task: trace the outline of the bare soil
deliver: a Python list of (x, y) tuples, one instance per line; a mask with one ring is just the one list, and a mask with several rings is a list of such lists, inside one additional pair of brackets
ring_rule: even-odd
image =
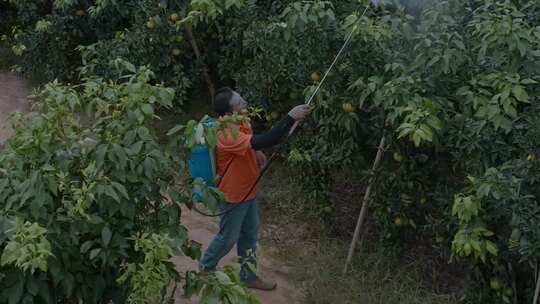
[[(278, 265), (269, 255), (264, 247), (259, 246), (258, 255), (258, 275), (266, 279), (270, 279), (276, 281), (278, 285), (277, 289), (273, 291), (255, 291), (262, 304), (287, 304), (302, 303), (303, 295), (298, 289), (293, 286), (287, 278), (289, 269)], [(218, 223), (217, 219), (203, 216), (193, 211), (184, 210), (182, 217), (182, 222), (188, 229), (190, 239), (197, 241), (203, 244), (203, 249), (206, 249), (215, 234), (218, 230)], [(179, 271), (194, 270), (198, 268), (196, 261), (186, 257), (176, 257), (174, 261)], [(234, 262), (236, 255), (236, 246), (226, 257), (224, 257), (218, 267)], [(198, 303), (198, 299), (187, 300), (178, 293), (176, 303)]]
[(8, 137), (12, 135), (13, 132), (8, 122), (9, 115), (14, 112), (19, 111), (24, 111), (28, 108), (29, 104), (26, 97), (29, 95), (29, 86), (27, 81), (12, 73), (0, 73), (0, 148)]

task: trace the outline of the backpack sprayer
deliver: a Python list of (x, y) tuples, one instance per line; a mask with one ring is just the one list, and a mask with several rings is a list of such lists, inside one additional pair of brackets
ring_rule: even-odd
[[(218, 187), (223, 178), (220, 178), (216, 185), (214, 183), (216, 175), (216, 165), (215, 161), (214, 150), (206, 146), (197, 146), (192, 149), (191, 153), (191, 157), (188, 163), (189, 173), (193, 179), (200, 178), (204, 180), (205, 184), (209, 187)], [(332, 62), (330, 66), (326, 71), (323, 77), (305, 104), (309, 106), (325, 81), (327, 77), (350, 42), (355, 31), (359, 21), (363, 18), (371, 3), (368, 3), (360, 17), (355, 21), (354, 26), (346, 38), (344, 43)], [(217, 217), (230, 212), (240, 204), (244, 202), (259, 182), (272, 163), (279, 151), (279, 149), (271, 154), (266, 164), (261, 170), (258, 177), (254, 182), (241, 201), (237, 202), (229, 202), (235, 205), (221, 212), (214, 214), (207, 213), (201, 210), (194, 203), (193, 209), (204, 216)], [(201, 193), (194, 188), (193, 191), (193, 197), (196, 202), (201, 201)], [(285, 141), (289, 139), (299, 125), (298, 120), (291, 128)], [(380, 0), (370, 0), (374, 6), (378, 6)], [(223, 175), (225, 175), (232, 162), (232, 159), (226, 167)], [(212, 121), (205, 122), (209, 128), (213, 125)]]

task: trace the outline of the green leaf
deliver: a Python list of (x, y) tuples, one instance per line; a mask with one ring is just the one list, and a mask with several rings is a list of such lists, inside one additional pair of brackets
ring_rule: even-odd
[(97, 248), (90, 251), (90, 253), (89, 258), (90, 256), (90, 260), (92, 260), (100, 254), (101, 250), (101, 248)]
[(108, 246), (112, 237), (112, 233), (108, 226), (105, 226), (102, 230), (101, 234), (102, 240), (106, 247)]
[(483, 233), (484, 236), (489, 237), (496, 235), (493, 233), (495, 232), (490, 231), (486, 229), (485, 229)]
[(428, 62), (426, 66), (429, 67), (430, 67), (436, 63), (440, 60), (440, 56), (436, 56), (434, 57)]
[(114, 145), (113, 143), (113, 150), (118, 160), (121, 164), (125, 164), (127, 160), (126, 152), (125, 151), (120, 145), (115, 143)]
[(114, 199), (115, 201), (120, 202), (120, 199), (116, 193), (113, 187), (111, 186), (104, 186), (105, 194), (110, 197)]
[(80, 253), (85, 253), (90, 249), (94, 242), (92, 241), (88, 241), (84, 242), (80, 249)]
[(232, 132), (233, 139), (236, 139), (238, 136), (239, 131), (238, 127), (235, 126), (231, 128), (231, 132)]
[(3, 192), (9, 183), (9, 179), (5, 178), (7, 179), (4, 179), (0, 180), (0, 193), (4, 193)]
[(529, 78), (525, 79), (524, 79), (520, 82), (523, 84), (527, 85), (532, 84), (534, 84), (538, 83), (538, 82)]
[(480, 252), (482, 251), (480, 246), (480, 242), (479, 242), (475, 240), (471, 241), (472, 246), (475, 251)]
[(111, 182), (112, 186), (119, 192), (127, 199), (129, 199), (129, 196), (125, 187), (121, 184), (117, 182)]
[(154, 161), (152, 158), (148, 157), (144, 160), (144, 162), (143, 163), (145, 175), (146, 177), (151, 178), (153, 177), (153, 171)]
[(1, 260), (0, 264), (1, 266), (8, 265), (16, 261), (17, 257), (17, 253), (20, 249), (17, 245), (17, 243), (11, 242), (9, 242), (2, 252)]
[(412, 138), (413, 136), (413, 141), (416, 147), (419, 147), (422, 140), (418, 133), (419, 132), (414, 132)]
[(464, 41), (458, 40), (460, 39), (457, 39), (453, 40), (454, 44), (461, 50), (465, 50), (465, 46), (463, 42)]
[(139, 127), (137, 130), (137, 132), (138, 136), (142, 139), (151, 139), (150, 132), (147, 127)]
[(25, 281), (22, 279), (20, 279), (9, 289), (8, 296), (9, 294), (8, 300), (8, 304), (17, 304), (21, 299), (23, 294), (24, 284)]
[(495, 244), (489, 240), (485, 242), (486, 248), (486, 250), (494, 256), (497, 256), (498, 254), (498, 250)]
[(512, 88), (512, 92), (513, 94), (516, 98), (517, 99), (522, 102), (528, 102), (529, 97), (527, 93), (523, 88), (522, 86), (518, 85), (517, 85)]
[(72, 296), (75, 285), (75, 280), (74, 276), (70, 273), (67, 273), (64, 279), (63, 281), (62, 279), (62, 284), (63, 284), (66, 291), (67, 296), (70, 297)]
[(52, 304), (53, 301), (52, 300), (50, 293), (50, 288), (48, 284), (44, 282), (40, 285), (40, 287), (38, 293), (40, 298), (45, 301), (46, 304)]
[(146, 114), (147, 115), (153, 115), (154, 111), (153, 112), (153, 107), (151, 105), (147, 104), (143, 104), (141, 107), (142, 112)]
[(472, 247), (470, 243), (465, 243), (464, 247), (463, 245), (463, 250), (466, 256), (469, 256), (470, 255), (472, 251)]
[(97, 148), (96, 153), (96, 165), (98, 168), (103, 166), (102, 165), (104, 164), (104, 160), (106, 155), (108, 151), (108, 146), (106, 145), (101, 145)]
[(434, 141), (433, 140), (433, 133), (431, 129), (428, 125), (424, 124), (421, 124), (419, 129), (416, 131), (421, 131), (420, 134), (421, 132), (420, 136), (424, 139), (430, 142)]
[(432, 127), (433, 129), (437, 130), (441, 130), (442, 128), (442, 124), (440, 120), (437, 116), (431, 114), (427, 120), (428, 125)]
[(400, 139), (408, 135), (414, 130), (415, 126), (412, 124), (408, 123), (404, 123), (399, 127), (400, 131), (399, 136), (398, 134), (398, 139)]
[(36, 296), (37, 295), (39, 290), (39, 286), (37, 280), (37, 278), (33, 277), (31, 277), (27, 280), (26, 289), (32, 296)]
[(167, 132), (167, 136), (170, 136), (175, 134), (182, 130), (185, 127), (182, 125), (177, 125), (171, 129)]
[(123, 61), (123, 64), (128, 71), (134, 73), (136, 73), (136, 67), (131, 63), (127, 61)]
[(139, 141), (135, 143), (128, 149), (130, 155), (135, 155), (139, 154), (141, 150), (143, 145), (143, 141)]
[[(56, 178), (53, 178), (55, 177), (49, 175), (49, 176), (46, 177), (46, 182), (49, 190), (55, 197), (58, 193), (58, 187)], [(0, 191), (1, 193), (1, 188)]]

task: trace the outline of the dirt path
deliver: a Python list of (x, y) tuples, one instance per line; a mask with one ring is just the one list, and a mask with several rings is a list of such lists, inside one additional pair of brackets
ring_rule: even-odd
[(19, 111), (25, 111), (28, 107), (28, 102), (26, 97), (30, 94), (28, 82), (12, 73), (0, 73), (0, 147), (12, 133), (12, 130), (9, 125), (7, 119), (12, 112)]
[[(11, 73), (0, 73), (0, 148), (4, 142), (13, 133), (6, 120), (13, 111), (24, 111), (28, 109), (29, 105), (26, 97), (30, 94), (29, 85), (27, 81)], [(286, 279), (287, 269), (280, 267), (266, 255), (263, 247), (259, 253), (259, 274), (277, 281), (278, 285), (277, 290), (269, 292), (257, 292), (262, 304), (290, 304), (301, 303), (302, 293), (293, 287)], [(217, 220), (202, 216), (194, 212), (185, 211), (182, 216), (182, 221), (188, 228), (190, 238), (203, 244), (204, 250), (218, 229)], [(173, 259), (179, 271), (192, 270), (197, 269), (197, 262), (188, 258), (178, 257)], [(234, 248), (229, 255), (224, 258), (220, 266), (232, 262), (236, 253), (236, 248)], [(179, 293), (176, 299), (175, 303), (198, 303), (197, 299), (187, 300)]]
[[(258, 257), (258, 274), (276, 281), (278, 285), (277, 289), (269, 292), (261, 291), (256, 292), (262, 304), (289, 304), (302, 303), (303, 296), (301, 292), (291, 285), (291, 283), (286, 279), (288, 270), (274, 262), (265, 252), (265, 248), (259, 248)], [(218, 230), (218, 223), (216, 219), (205, 217), (193, 211), (183, 211), (182, 221), (189, 231), (190, 238), (203, 244), (203, 250), (207, 247), (214, 235)], [(189, 258), (179, 257), (174, 260), (178, 269), (182, 271), (189, 270), (197, 270), (197, 263)], [(236, 246), (221, 262), (218, 268), (234, 261), (236, 254)], [(189, 301), (178, 295), (176, 303), (199, 303), (196, 299)]]

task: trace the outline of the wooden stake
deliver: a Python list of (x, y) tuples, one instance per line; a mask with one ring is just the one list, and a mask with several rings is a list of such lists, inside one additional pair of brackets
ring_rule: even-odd
[(540, 274), (538, 271), (536, 274), (536, 285), (534, 297), (533, 302), (533, 304), (538, 304), (538, 300), (540, 292)]
[[(186, 24), (185, 30), (187, 38), (189, 41), (197, 58), (197, 59), (202, 61), (202, 56), (199, 48), (196, 41), (195, 41), (193, 32), (191, 24)], [(208, 68), (205, 63), (205, 67), (203, 71), (204, 77), (213, 103), (213, 99), (215, 94), (215, 88), (210, 76), (208, 72)]]
[[(368, 208), (369, 198), (371, 190), (373, 185), (374, 179), (372, 176), (368, 182), (368, 186), (364, 195), (363, 199), (362, 206), (353, 237), (348, 253), (347, 259), (344, 267), (343, 274), (346, 274), (349, 265), (352, 259), (357, 241), (360, 234), (360, 230), (364, 221)], [(373, 164), (372, 171), (376, 171), (384, 153), (385, 137), (383, 136), (380, 141), (376, 157)]]

